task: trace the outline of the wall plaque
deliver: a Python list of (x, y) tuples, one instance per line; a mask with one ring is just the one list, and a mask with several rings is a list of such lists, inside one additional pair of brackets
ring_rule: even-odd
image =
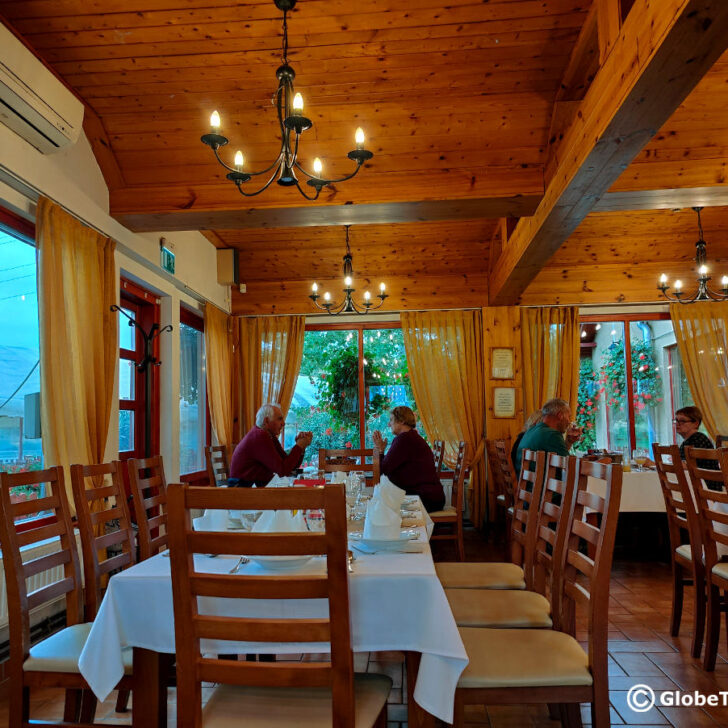
[(493, 390), (493, 418), (505, 418), (510, 419), (515, 417), (516, 401), (516, 389), (512, 387), (495, 387)]
[(491, 348), (491, 379), (514, 379), (514, 348)]

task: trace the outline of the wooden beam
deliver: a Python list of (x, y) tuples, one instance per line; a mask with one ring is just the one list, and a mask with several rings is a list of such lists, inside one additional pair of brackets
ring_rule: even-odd
[(728, 4), (722, 0), (664, 0), (659, 3), (637, 0), (623, 26), (614, 52), (610, 53), (587, 93), (579, 113), (564, 139), (562, 158), (534, 217), (521, 220), (501, 256), (490, 282), (490, 304), (501, 305), (516, 302), (537, 273), (579, 224), (642, 148), (676, 109), (728, 45)]
[(599, 59), (601, 67), (615, 44), (620, 31), (621, 19), (621, 15), (620, 0), (596, 0), (598, 27), (599, 49)]
[(611, 191), (605, 194), (592, 209), (596, 212), (615, 212), (633, 210), (666, 209), (686, 208), (695, 206), (708, 207), (728, 206), (728, 183), (717, 186), (703, 187), (688, 187), (677, 189), (661, 189), (618, 191)]
[[(533, 214), (541, 198), (540, 194), (509, 195), (511, 196), (471, 199), (431, 200), (419, 202), (386, 202), (367, 204), (312, 205), (305, 207), (282, 207), (270, 209), (199, 209), (137, 213), (117, 213), (113, 216), (128, 228), (137, 232), (206, 229), (228, 230), (250, 228), (269, 228), (400, 223), (481, 218), (516, 217)], [(227, 187), (227, 193), (238, 194)], [(289, 195), (298, 195), (295, 191), (289, 191)]]

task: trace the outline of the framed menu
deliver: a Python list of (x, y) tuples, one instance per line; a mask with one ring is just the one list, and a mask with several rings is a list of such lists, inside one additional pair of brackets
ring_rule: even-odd
[(491, 379), (507, 379), (512, 380), (514, 377), (514, 348), (491, 348)]
[(516, 403), (516, 389), (512, 387), (495, 387), (493, 390), (493, 417), (511, 419), (515, 417)]

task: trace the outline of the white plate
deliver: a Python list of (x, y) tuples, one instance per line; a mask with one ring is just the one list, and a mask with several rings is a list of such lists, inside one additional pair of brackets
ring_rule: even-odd
[(416, 529), (411, 529), (401, 529), (399, 539), (397, 540), (386, 540), (382, 541), (373, 539), (365, 539), (363, 536), (363, 531), (354, 531), (348, 534), (350, 539), (364, 542), (369, 541), (373, 543), (396, 543), (400, 544), (409, 540), (416, 540), (419, 536), (419, 531)]
[[(394, 540), (384, 540), (368, 539), (363, 537), (353, 540), (374, 551), (400, 551), (403, 547), (412, 542), (412, 536), (401, 536), (400, 539)], [(351, 539), (353, 534), (349, 534), (349, 538)]]
[(297, 569), (310, 561), (314, 557), (312, 556), (262, 555), (251, 556), (249, 556), (250, 561), (256, 563), (265, 569), (278, 571), (291, 570)]

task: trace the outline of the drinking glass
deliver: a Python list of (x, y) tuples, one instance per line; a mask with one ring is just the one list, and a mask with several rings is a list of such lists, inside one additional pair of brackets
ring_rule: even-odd
[(645, 470), (644, 466), (648, 459), (648, 455), (647, 451), (643, 448), (638, 448), (633, 451), (633, 458), (636, 464), (639, 471)]
[(310, 510), (306, 510), (304, 514), (304, 519), (306, 522), (308, 530), (314, 532), (321, 532), (325, 530), (325, 516), (324, 511), (317, 509), (312, 509)]

